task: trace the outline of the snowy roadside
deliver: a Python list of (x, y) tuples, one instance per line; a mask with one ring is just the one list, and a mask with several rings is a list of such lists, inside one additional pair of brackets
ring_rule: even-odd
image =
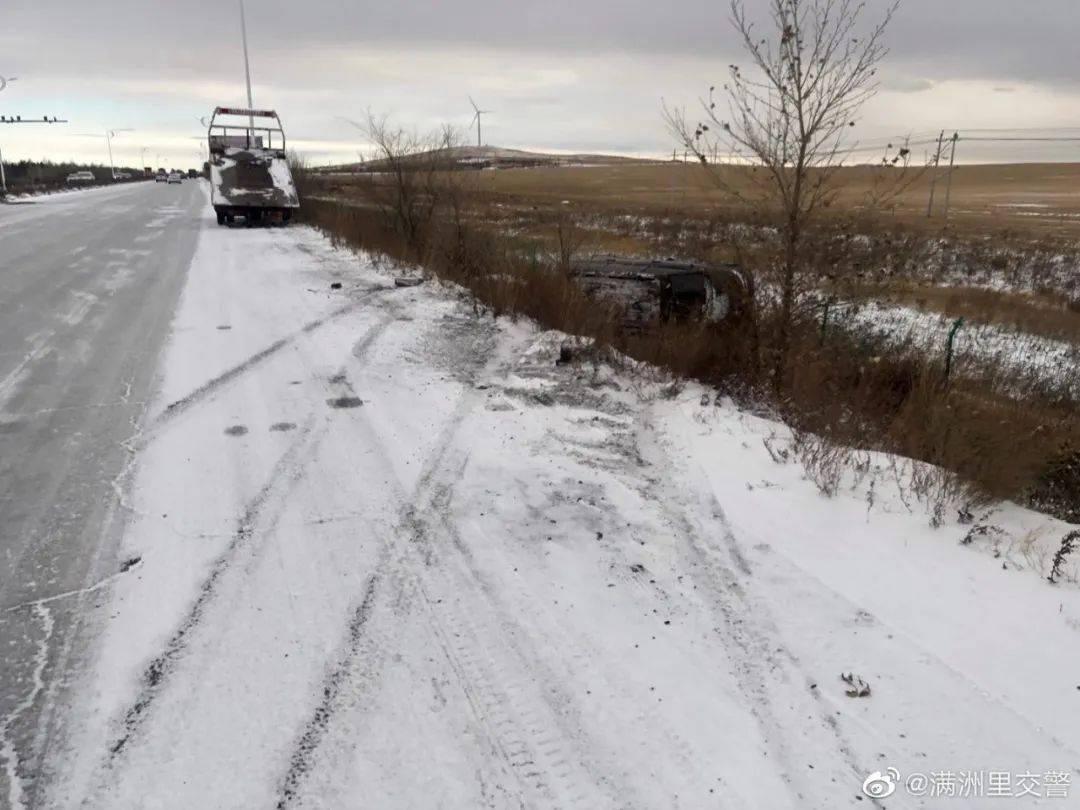
[(84, 195), (88, 193), (99, 193), (103, 191), (124, 188), (138, 187), (139, 182), (115, 184), (116, 183), (74, 187), (34, 192), (24, 192), (0, 196), (0, 203), (9, 203), (34, 202), (55, 199), (60, 199), (74, 195)]
[[(960, 546), (967, 527), (928, 529), (926, 515), (906, 508), (881, 471), (825, 500), (794, 464), (775, 464), (761, 441), (783, 427), (745, 414), (693, 385), (679, 393), (650, 373), (591, 361), (557, 364), (564, 336), (477, 317), (458, 292), (433, 284), (401, 290), (366, 258), (335, 251), (315, 231), (218, 229), (209, 210), (164, 363), (157, 402), (132, 443), (136, 470), (124, 497), (130, 516), (117, 575), (98, 608), (103, 635), (72, 716), (70, 746), (54, 755), (50, 807), (334, 807), (785, 808), (866, 806), (860, 787), (872, 771), (1058, 771), (1080, 777), (1080, 734), (1070, 702), (1080, 700), (1080, 589), (1046, 584), (1035, 552), (1000, 559), (989, 546)], [(993, 521), (1027, 548), (1049, 549), (1068, 527), (1017, 507), (1001, 506)], [(916, 797), (900, 789), (889, 807), (949, 807), (956, 800)], [(841, 672), (866, 680), (870, 696), (848, 698)]]

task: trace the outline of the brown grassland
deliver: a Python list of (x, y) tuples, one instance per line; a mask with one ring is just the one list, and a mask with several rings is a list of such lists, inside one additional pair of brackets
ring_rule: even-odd
[[(556, 205), (565, 200), (594, 209), (613, 209), (649, 212), (679, 210), (701, 216), (724, 212), (736, 213), (742, 207), (717, 187), (708, 170), (698, 165), (681, 163), (641, 164), (610, 166), (521, 169), (481, 172), (476, 184), (477, 191), (496, 201)], [(982, 232), (1011, 229), (1073, 237), (1080, 236), (1080, 163), (1074, 164), (1026, 164), (957, 166), (953, 169), (949, 224), (952, 230)], [(837, 175), (838, 194), (832, 215), (846, 217), (872, 206), (874, 196), (899, 185), (905, 189), (880, 212), (911, 226), (939, 229), (943, 226), (942, 212), (945, 198), (947, 169), (856, 167), (840, 169)], [(752, 196), (758, 170), (742, 167), (726, 167), (722, 175), (737, 190)], [(934, 218), (926, 217), (931, 184), (936, 181)]]

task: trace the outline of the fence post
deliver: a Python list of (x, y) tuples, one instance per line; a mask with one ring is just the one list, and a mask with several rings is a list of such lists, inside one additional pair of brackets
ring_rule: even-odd
[(823, 311), (821, 326), (821, 340), (823, 343), (827, 332), (831, 305), (834, 299), (831, 296), (825, 300)]
[(942, 151), (942, 147), (944, 136), (944, 129), (939, 135), (934, 161), (934, 171), (931, 180), (927, 214), (928, 218), (932, 217), (932, 213), (935, 193), (935, 189), (938, 178), (938, 173)]
[(964, 323), (964, 319), (960, 317), (953, 324), (948, 335), (946, 349), (945, 376), (945, 382), (947, 385), (950, 379), (954, 350), (954, 343), (956, 335)]

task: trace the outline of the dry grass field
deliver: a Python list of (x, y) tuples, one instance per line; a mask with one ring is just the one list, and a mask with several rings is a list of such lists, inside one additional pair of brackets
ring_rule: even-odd
[[(560, 206), (564, 200), (592, 209), (613, 209), (652, 212), (678, 210), (701, 215), (739, 207), (716, 184), (709, 170), (697, 165), (677, 163), (500, 170), (479, 173), (474, 182), (478, 191), (496, 201)], [(1014, 230), (1071, 237), (1080, 235), (1080, 163), (1076, 164), (1027, 164), (959, 166), (953, 169), (949, 223), (955, 230)], [(860, 212), (874, 206), (875, 197), (890, 197), (880, 210), (910, 225), (923, 225), (936, 229), (944, 225), (945, 169), (910, 168), (905, 170), (855, 166), (838, 172), (837, 213)], [(755, 181), (750, 169), (742, 167), (720, 168), (727, 183), (745, 192), (752, 192)], [(931, 184), (936, 180), (934, 218), (926, 217)], [(898, 197), (890, 198), (896, 187), (901, 189)]]

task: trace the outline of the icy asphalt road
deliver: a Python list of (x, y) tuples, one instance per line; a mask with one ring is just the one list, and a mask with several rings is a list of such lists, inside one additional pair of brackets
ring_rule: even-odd
[[(760, 808), (770, 810), (874, 806), (859, 788), (871, 772), (987, 771), (1080, 774), (1080, 732), (1074, 712), (1080, 666), (1080, 590), (1046, 585), (1037, 568), (1040, 553), (1065, 527), (1014, 507), (995, 508), (993, 544), (959, 545), (970, 525), (928, 529), (927, 514), (889, 488), (897, 472), (876, 458), (832, 500), (822, 497), (797, 464), (773, 462), (762, 441), (783, 447), (784, 427), (742, 412), (697, 386), (673, 387), (646, 369), (584, 357), (557, 365), (564, 336), (477, 314), (460, 292), (431, 283), (404, 290), (368, 259), (337, 251), (311, 229), (223, 229), (196, 197), (162, 225), (198, 231), (152, 380), (123, 398), (134, 407), (116, 427), (116, 466), (75, 482), (100, 488), (100, 503), (70, 507), (115, 516), (88, 540), (102, 550), (83, 576), (4, 603), (30, 639), (12, 641), (30, 672), (3, 678), (6, 705), (0, 808), (153, 808), (622, 809)], [(915, 796), (899, 791), (886, 807), (997, 807), (1002, 800)], [(54, 662), (60, 623), (76, 613), (83, 632), (62, 666)], [(873, 694), (851, 699), (840, 673), (864, 677)]]
[(5, 763), (17, 752), (27, 774), (38, 772), (55, 728), (50, 710), (59, 696), (54, 674), (65, 669), (78, 649), (71, 644), (82, 599), (66, 599), (17, 610), (10, 608), (84, 587), (115, 562), (119, 526), (113, 520), (114, 484), (130, 457), (123, 443), (130, 438), (151, 386), (158, 358), (195, 247), (203, 195), (194, 183), (168, 187), (152, 183), (42, 197), (28, 204), (0, 205), (0, 554), (4, 563), (0, 576), (0, 709)]

